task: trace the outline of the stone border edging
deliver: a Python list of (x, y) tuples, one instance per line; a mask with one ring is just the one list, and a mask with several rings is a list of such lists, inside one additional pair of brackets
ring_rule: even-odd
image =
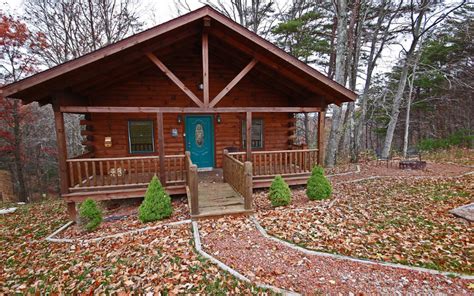
[(474, 280), (474, 275), (469, 275), (461, 274), (453, 272), (446, 272), (434, 270), (421, 267), (417, 267), (393, 263), (385, 262), (381, 262), (375, 261), (368, 259), (363, 259), (347, 256), (328, 253), (307, 249), (286, 241), (280, 239), (274, 236), (268, 234), (266, 230), (262, 227), (255, 216), (251, 215), (249, 219), (253, 222), (257, 230), (265, 237), (272, 240), (284, 245), (292, 249), (300, 251), (308, 255), (314, 255), (318, 256), (327, 257), (340, 260), (348, 260), (354, 262), (374, 265), (390, 267), (395, 268), (415, 271), (428, 273), (436, 275), (451, 276), (455, 276), (462, 279)]
[(145, 232), (145, 231), (152, 230), (162, 227), (167, 226), (174, 226), (184, 224), (191, 223), (191, 219), (185, 219), (187, 220), (182, 220), (174, 222), (160, 224), (158, 225), (152, 226), (136, 229), (114, 234), (102, 236), (100, 237), (88, 239), (81, 239), (59, 238), (53, 238), (58, 234), (63, 231), (75, 222), (70, 221), (45, 238), (46, 241), (57, 243), (84, 243), (97, 242), (105, 239), (112, 238), (121, 237), (130, 234)]
[[(229, 272), (233, 276), (237, 278), (242, 281), (249, 283), (253, 282), (248, 278), (237, 271), (216, 258), (212, 256), (203, 250), (200, 238), (199, 229), (197, 221), (192, 221), (194, 239), (195, 243), (195, 247), (198, 253), (202, 256), (209, 260), (223, 270)], [(302, 295), (295, 292), (282, 289), (271, 285), (263, 284), (256, 282), (255, 285), (260, 288), (269, 289), (276, 293), (280, 293), (284, 295), (293, 296)]]
[[(368, 180), (381, 179), (398, 178), (402, 178), (405, 176), (385, 176), (378, 175), (374, 176), (369, 176), (369, 177), (352, 180), (340, 182), (339, 182), (335, 184), (340, 184), (355, 183), (364, 181)], [(474, 174), (474, 171), (470, 171), (460, 175), (452, 176), (407, 176), (408, 178), (419, 179), (427, 179), (446, 178), (459, 178), (470, 175)]]

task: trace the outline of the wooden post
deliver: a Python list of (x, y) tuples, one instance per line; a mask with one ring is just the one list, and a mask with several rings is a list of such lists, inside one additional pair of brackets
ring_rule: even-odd
[(204, 106), (207, 107), (209, 106), (209, 54), (208, 56), (209, 48), (208, 37), (208, 33), (205, 29), (202, 34), (202, 52), (203, 74), (203, 96)]
[(251, 146), (252, 132), (252, 112), (246, 112), (246, 160), (248, 161), (252, 161), (251, 154), (251, 150), (252, 144)]
[[(60, 182), (60, 191), (61, 195), (69, 193), (69, 177), (67, 167), (67, 148), (65, 131), (64, 124), (64, 118), (63, 114), (59, 110), (59, 106), (54, 104), (55, 131), (56, 130), (58, 153), (58, 159)], [(67, 208), (68, 214), (71, 220), (75, 221), (77, 214), (75, 204), (76, 203), (72, 202), (67, 204)]]
[(198, 189), (198, 177), (197, 166), (193, 164), (189, 168), (190, 172), (189, 173), (189, 187), (191, 198), (191, 214), (193, 215), (197, 215), (199, 214), (199, 210)]
[(318, 111), (318, 165), (323, 166), (324, 166), (325, 150), (324, 140), (325, 128), (325, 113), (324, 111), (320, 111), (319, 113)]
[(166, 177), (165, 162), (165, 158), (164, 137), (164, 131), (163, 118), (163, 114), (164, 113), (160, 112), (158, 114), (157, 112), (157, 117), (158, 139), (158, 148), (159, 156), (160, 172), (160, 176), (159, 176), (161, 184), (166, 187)]
[(228, 182), (226, 180), (226, 170), (227, 172), (226, 163), (226, 157), (227, 157), (229, 152), (227, 151), (229, 150), (225, 149), (223, 151), (223, 158), (222, 162), (223, 170), (223, 181), (224, 183)]
[(247, 160), (244, 164), (245, 183), (245, 187), (244, 206), (245, 210), (250, 210), (252, 209), (252, 205), (253, 185), (252, 166), (252, 162), (248, 161)]

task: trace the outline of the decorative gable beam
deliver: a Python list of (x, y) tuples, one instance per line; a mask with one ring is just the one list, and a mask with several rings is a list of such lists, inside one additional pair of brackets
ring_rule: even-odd
[(236, 75), (232, 81), (214, 98), (210, 104), (210, 107), (213, 107), (222, 100), (225, 95), (248, 73), (249, 73), (252, 68), (256, 65), (258, 61), (254, 58), (244, 69), (242, 69), (240, 73)]
[(202, 52), (203, 74), (203, 96), (204, 106), (209, 106), (209, 44), (208, 33), (207, 31), (203, 31), (202, 38)]
[(163, 62), (156, 57), (153, 53), (150, 52), (146, 54), (149, 59), (169, 78), (183, 91), (186, 95), (200, 107), (204, 107), (204, 105), (202, 101), (189, 89), (185, 86), (183, 82), (166, 67)]

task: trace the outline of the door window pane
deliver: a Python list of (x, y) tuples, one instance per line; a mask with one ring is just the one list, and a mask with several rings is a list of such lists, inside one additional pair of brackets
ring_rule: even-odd
[[(263, 120), (261, 119), (252, 119), (252, 132), (251, 141), (252, 139), (251, 147), (254, 148), (263, 148)], [(242, 138), (243, 148), (247, 147), (246, 146), (246, 122), (244, 119), (242, 122)]]
[(149, 153), (154, 152), (154, 142), (153, 121), (149, 120), (145, 120), (143, 121), (129, 121), (128, 125), (129, 129), (128, 128), (129, 136), (129, 147), (130, 153)]

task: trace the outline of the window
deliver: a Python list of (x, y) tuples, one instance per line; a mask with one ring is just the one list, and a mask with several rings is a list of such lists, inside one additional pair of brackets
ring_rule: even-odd
[[(263, 148), (263, 120), (261, 119), (252, 119), (252, 130), (251, 141), (252, 139), (251, 147), (254, 148)], [(246, 122), (244, 119), (242, 122), (242, 140), (243, 148), (247, 147), (246, 146)]]
[(129, 149), (130, 153), (149, 153), (154, 152), (154, 142), (153, 121), (149, 120), (145, 120), (141, 121), (128, 121), (129, 145)]

